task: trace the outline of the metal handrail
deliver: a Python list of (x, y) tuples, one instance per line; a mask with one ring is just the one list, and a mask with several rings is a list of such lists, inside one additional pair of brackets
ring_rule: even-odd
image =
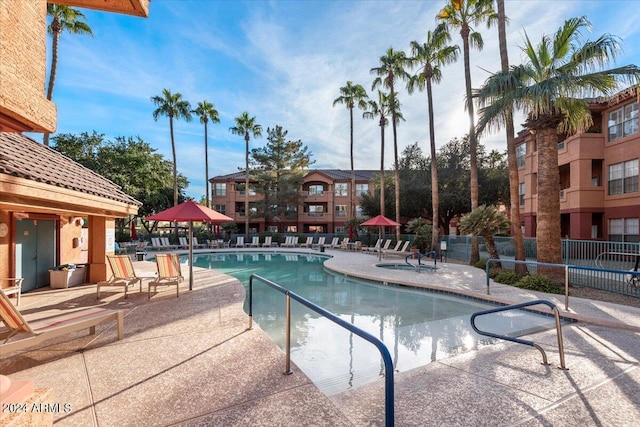
[(414, 257), (415, 254), (409, 254), (405, 256), (405, 263), (411, 267), (415, 267), (419, 273), (422, 265), (420, 260), (424, 257), (426, 257), (432, 255), (434, 260), (434, 264), (433, 268), (434, 270), (436, 269), (437, 261), (437, 252), (435, 251), (431, 251), (424, 254), (417, 252), (418, 258), (418, 262), (417, 266), (415, 266), (409, 262), (409, 259)]
[(286, 295), (286, 363), (285, 374), (291, 374), (290, 364), (291, 360), (290, 355), (291, 351), (290, 342), (291, 321), (290, 316), (290, 300), (293, 299), (310, 309), (375, 345), (380, 352), (385, 368), (385, 425), (388, 427), (394, 427), (394, 378), (393, 363), (389, 351), (383, 342), (374, 336), (347, 322), (330, 312), (285, 288), (275, 283), (256, 274), (252, 274), (249, 279), (249, 329), (252, 329), (253, 323), (252, 309), (253, 295), (253, 280), (255, 279)]
[(522, 308), (534, 305), (543, 304), (549, 306), (555, 314), (555, 320), (558, 343), (560, 360), (560, 369), (568, 370), (565, 365), (564, 351), (562, 334), (559, 311), (555, 304), (545, 300), (536, 300), (533, 301), (510, 305), (482, 311), (472, 314), (470, 322), (472, 327), (476, 333), (494, 338), (501, 339), (517, 343), (531, 346), (539, 350), (543, 356), (543, 365), (549, 365), (546, 354), (543, 349), (532, 341), (522, 339), (494, 333), (479, 330), (475, 324), (475, 318), (479, 316), (499, 312)]

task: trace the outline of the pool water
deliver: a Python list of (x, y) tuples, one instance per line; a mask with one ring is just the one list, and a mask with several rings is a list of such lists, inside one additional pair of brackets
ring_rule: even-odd
[[(244, 253), (215, 253), (194, 255), (194, 266), (219, 270), (239, 279), (247, 288), (250, 275), (257, 274), (278, 284), (311, 301), (382, 340), (390, 351), (395, 371), (405, 371), (491, 343), (490, 339), (474, 334), (469, 322), (472, 313), (496, 306), (488, 303), (442, 293), (435, 293), (413, 288), (358, 281), (324, 271), (323, 262), (327, 257), (303, 254)], [(334, 394), (381, 377), (385, 370), (378, 350), (371, 344), (292, 300), (291, 342), (293, 362), (326, 394)], [(281, 348), (285, 349), (285, 295), (259, 282), (254, 282), (253, 309), (254, 320)], [(553, 327), (554, 323), (551, 317), (518, 310), (478, 317), (475, 322), (480, 329), (517, 336)]]

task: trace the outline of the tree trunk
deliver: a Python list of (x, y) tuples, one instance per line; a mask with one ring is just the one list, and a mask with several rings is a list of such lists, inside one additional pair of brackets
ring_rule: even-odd
[(211, 209), (210, 199), (209, 186), (208, 163), (208, 129), (207, 122), (206, 119), (204, 124), (205, 136), (205, 180), (206, 202), (206, 206)]
[[(400, 223), (400, 183), (399, 168), (398, 151), (397, 136), (396, 123), (395, 100), (395, 95), (393, 86), (390, 87), (391, 101), (392, 124), (394, 144), (394, 165), (395, 171), (394, 175), (395, 193), (395, 221)], [(400, 227), (396, 225), (396, 240), (400, 241)]]
[[(486, 246), (489, 253), (490, 258), (493, 259), (500, 259), (495, 242), (492, 235), (488, 233), (484, 234), (483, 233), (484, 242)], [(494, 262), (493, 265), (498, 268), (502, 267), (500, 262)]]
[[(506, 127), (507, 155), (509, 174), (510, 196), (510, 205), (511, 235), (513, 236), (515, 245), (515, 260), (525, 261), (525, 253), (524, 242), (521, 225), (519, 202), (519, 180), (515, 142), (515, 134), (512, 114), (509, 112), (506, 121)], [(498, 27), (499, 43), (501, 62), (501, 70), (508, 73), (509, 67), (508, 54), (506, 40), (506, 17), (504, 4), (504, 0), (497, 0), (498, 16)], [(527, 268), (525, 264), (515, 264), (515, 271), (522, 274), (527, 273)]]
[(384, 185), (385, 187), (384, 172), (384, 160), (385, 140), (384, 131), (385, 119), (381, 116), (380, 120), (381, 136), (381, 152), (380, 175), (380, 213), (383, 217), (385, 214), (385, 192)]
[[(469, 132), (470, 154), (470, 185), (471, 207), (472, 211), (478, 208), (478, 176), (477, 153), (477, 141), (475, 132), (474, 113), (472, 94), (470, 70), (469, 39), (469, 29), (468, 25), (464, 25), (460, 32), (463, 40), (464, 63), (467, 109), (469, 117)], [(477, 236), (473, 235), (471, 241), (470, 265), (474, 265), (479, 259), (479, 249)]]
[[(173, 186), (174, 206), (178, 206), (178, 194), (177, 171), (177, 165), (175, 143), (174, 139), (173, 116), (171, 115), (169, 116), (170, 126), (170, 131), (172, 151), (173, 161)], [(174, 233), (177, 240), (178, 237), (178, 223), (176, 222), (174, 226)]]
[(245, 166), (246, 164), (245, 173), (245, 234), (245, 240), (248, 240), (249, 236), (249, 140), (249, 136), (248, 131), (245, 135), (245, 142), (246, 146), (245, 153)]
[[(355, 181), (354, 158), (354, 149), (353, 126), (353, 107), (349, 107), (350, 115), (350, 160), (351, 174), (351, 178), (350, 205), (351, 203), (350, 212), (351, 218), (356, 218), (355, 197)], [(350, 238), (352, 238), (353, 225), (350, 225)]]
[[(47, 98), (50, 102), (52, 100), (54, 84), (57, 72), (58, 52), (59, 41), (61, 32), (59, 18), (55, 17), (51, 25), (53, 34), (52, 43), (52, 56), (50, 72), (48, 84), (47, 89)], [(43, 135), (43, 144), (47, 146), (49, 145), (50, 134), (48, 132)]]
[[(558, 162), (557, 136), (555, 127), (546, 127), (538, 130), (538, 176), (537, 219), (537, 262), (562, 264), (561, 251), (560, 203), (559, 198), (560, 188)], [(552, 278), (556, 277), (563, 272), (558, 268), (539, 268), (538, 271)]]
[(438, 180), (436, 156), (435, 129), (434, 124), (433, 103), (431, 78), (427, 78), (427, 85), (428, 110), (429, 124), (430, 149), (431, 155), (431, 182), (432, 189), (431, 193), (432, 203), (432, 234), (431, 251), (439, 251), (439, 203)]

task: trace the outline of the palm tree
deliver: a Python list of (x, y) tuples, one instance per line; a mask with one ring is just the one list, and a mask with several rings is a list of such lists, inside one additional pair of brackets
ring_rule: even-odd
[(220, 123), (219, 114), (212, 103), (205, 100), (199, 103), (196, 109), (191, 112), (194, 113), (200, 118), (200, 122), (204, 124), (205, 162), (205, 177), (206, 199), (206, 206), (211, 208), (210, 201), (208, 166), (208, 123), (210, 119), (212, 123)]
[[(51, 65), (47, 90), (47, 99), (52, 101), (53, 92), (57, 69), (58, 57), (58, 49), (60, 37), (63, 31), (67, 31), (74, 34), (85, 34), (92, 35), (92, 31), (88, 24), (82, 20), (86, 16), (80, 11), (67, 6), (54, 4), (47, 4), (47, 14), (53, 19), (47, 29), (52, 36), (52, 50)], [(44, 133), (43, 145), (49, 145), (49, 133)]]
[[(380, 57), (380, 66), (372, 68), (370, 72), (377, 76), (372, 85), (372, 89), (382, 86), (386, 87), (389, 91), (392, 121), (392, 125), (394, 144), (394, 160), (395, 206), (396, 222), (400, 223), (400, 187), (399, 164), (398, 154), (397, 133), (396, 129), (398, 121), (397, 115), (399, 112), (399, 103), (396, 98), (395, 85), (396, 79), (409, 80), (410, 76), (404, 68), (409, 65), (409, 61), (403, 51), (396, 51), (392, 48), (389, 48), (384, 56)], [(400, 241), (400, 227), (396, 227), (396, 238)]]
[(376, 117), (379, 119), (378, 124), (380, 126), (381, 136), (381, 151), (380, 174), (380, 214), (384, 216), (385, 214), (385, 200), (384, 189), (385, 185), (384, 176), (384, 161), (385, 139), (385, 134), (384, 129), (388, 122), (387, 117), (390, 112), (390, 96), (379, 90), (378, 91), (378, 103), (374, 100), (369, 100), (367, 103), (369, 108), (363, 114), (363, 118), (372, 119)]
[[(504, 232), (509, 229), (510, 224), (505, 214), (501, 212), (494, 206), (483, 205), (462, 217), (459, 224), (460, 231), (464, 234), (481, 235), (483, 238), (491, 259), (500, 259), (493, 236)], [(501, 265), (499, 262), (494, 265), (500, 269)]]
[(255, 117), (249, 117), (249, 113), (245, 111), (240, 116), (235, 118), (236, 126), (230, 128), (229, 130), (236, 135), (244, 136), (245, 145), (245, 238), (248, 239), (249, 227), (249, 145), (250, 135), (253, 135), (254, 138), (262, 136), (262, 126), (256, 123)]
[(510, 71), (493, 74), (475, 94), (480, 106), (479, 130), (498, 128), (504, 125), (512, 108), (516, 108), (528, 115), (524, 126), (537, 137), (538, 169), (537, 261), (548, 263), (561, 263), (561, 247), (558, 158), (557, 145), (559, 133), (573, 134), (587, 130), (593, 122), (587, 102), (584, 98), (599, 95), (609, 96), (619, 89), (619, 85), (624, 82), (636, 85), (640, 80), (640, 68), (634, 64), (605, 70), (609, 62), (615, 59), (619, 50), (619, 39), (607, 33), (594, 41), (588, 40), (581, 44), (581, 30), (590, 28), (590, 24), (586, 17), (568, 19), (553, 36), (544, 35), (538, 45), (534, 46), (525, 32), (525, 45), (522, 49), (528, 61), (523, 64), (511, 67)]
[[(347, 81), (346, 86), (340, 87), (340, 96), (333, 101), (333, 106), (340, 104), (344, 104), (349, 109), (350, 119), (350, 155), (351, 177), (351, 187), (350, 192), (351, 198), (350, 202), (351, 206), (350, 213), (352, 218), (356, 218), (355, 193), (355, 180), (354, 157), (354, 143), (353, 132), (354, 128), (353, 123), (353, 110), (356, 105), (361, 109), (365, 109), (367, 105), (365, 100), (368, 96), (364, 88), (358, 84), (354, 85), (351, 81)], [(350, 227), (350, 234), (351, 236), (354, 228)]]
[[(515, 260), (525, 261), (525, 252), (523, 234), (520, 226), (519, 181), (515, 142), (515, 134), (512, 113), (512, 111), (508, 111), (505, 120), (505, 126), (507, 146), (507, 158), (509, 171), (510, 197), (511, 235), (513, 236), (515, 245)], [(507, 19), (505, 13), (504, 0), (497, 0), (498, 18), (498, 26), (499, 46), (501, 61), (501, 72), (508, 72), (509, 68), (509, 64), (506, 37), (506, 23)], [(516, 264), (515, 267), (516, 272), (525, 274), (527, 269), (525, 264)]]
[[(172, 151), (173, 161), (173, 186), (174, 206), (178, 205), (178, 194), (177, 171), (176, 151), (174, 135), (174, 128), (173, 121), (183, 118), (187, 122), (191, 121), (191, 106), (189, 102), (183, 99), (180, 93), (173, 94), (169, 89), (163, 89), (161, 96), (155, 96), (150, 99), (157, 108), (153, 112), (153, 117), (156, 122), (160, 116), (165, 116), (169, 118), (170, 131)], [(177, 224), (176, 222), (175, 233), (177, 237)]]
[(409, 81), (407, 88), (410, 95), (416, 87), (421, 91), (426, 87), (427, 92), (428, 114), (431, 161), (432, 215), (433, 230), (431, 246), (433, 250), (437, 250), (439, 237), (439, 203), (438, 182), (433, 105), (432, 83), (440, 83), (442, 75), (441, 67), (457, 60), (460, 47), (446, 44), (451, 40), (450, 35), (441, 23), (434, 32), (428, 30), (426, 42), (421, 44), (416, 41), (411, 42), (412, 55), (411, 63), (420, 67), (417, 73)]
[[(466, 93), (466, 106), (469, 118), (470, 166), (470, 185), (471, 207), (472, 211), (478, 207), (478, 176), (477, 153), (477, 140), (475, 130), (474, 108), (472, 97), (470, 66), (470, 46), (482, 51), (483, 41), (481, 34), (473, 30), (472, 25), (486, 21), (488, 28), (498, 17), (492, 6), (494, 0), (447, 0), (447, 4), (436, 17), (445, 24), (446, 31), (449, 32), (449, 27), (459, 28), (463, 43), (464, 66)], [(471, 259), (471, 265), (479, 260), (479, 251), (477, 238), (472, 238)]]

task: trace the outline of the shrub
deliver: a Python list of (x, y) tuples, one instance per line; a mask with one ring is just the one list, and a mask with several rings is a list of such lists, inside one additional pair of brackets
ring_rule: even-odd
[(481, 258), (481, 259), (477, 261), (474, 265), (474, 267), (486, 270), (486, 267), (487, 259)]
[(502, 268), (496, 267), (494, 266), (489, 268), (489, 276), (490, 278), (495, 280), (495, 279), (499, 273), (500, 274), (503, 271)]
[(562, 288), (561, 288), (550, 279), (544, 276), (538, 275), (529, 275), (521, 278), (514, 286), (524, 289), (537, 291), (556, 294), (563, 294), (564, 292)]
[(494, 276), (494, 281), (504, 284), (517, 286), (517, 284), (523, 277), (514, 271), (508, 270), (502, 270)]

